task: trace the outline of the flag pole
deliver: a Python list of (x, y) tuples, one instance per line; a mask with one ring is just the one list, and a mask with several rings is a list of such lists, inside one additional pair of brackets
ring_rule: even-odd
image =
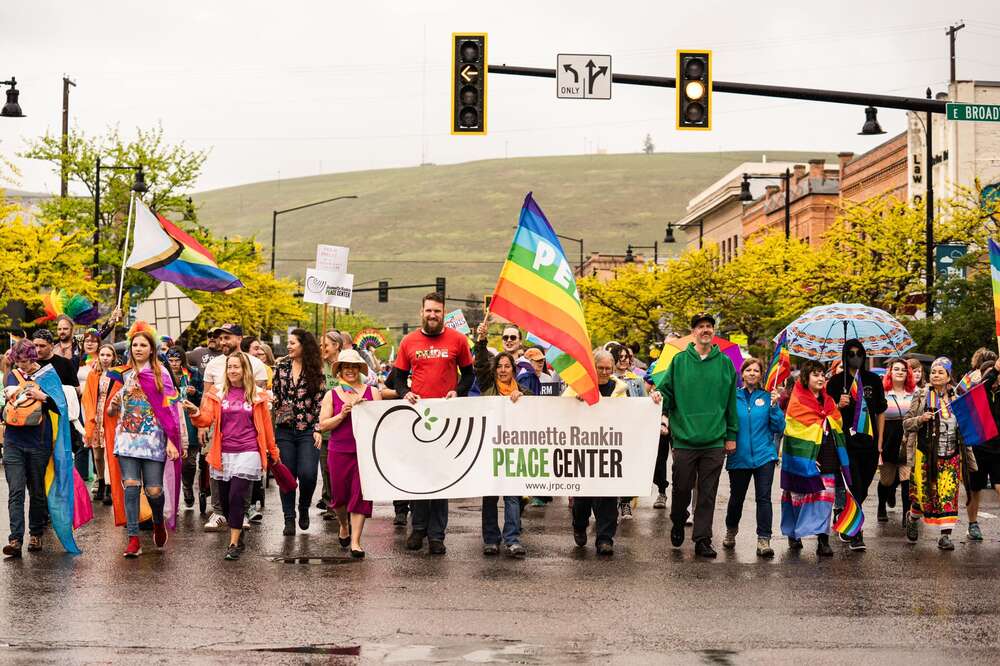
[(116, 307), (120, 308), (122, 302), (126, 264), (128, 256), (128, 247), (131, 234), (132, 222), (136, 194), (133, 190), (130, 194), (130, 201), (127, 219), (126, 234), (125, 243), (123, 247), (123, 255), (119, 283), (119, 287)]

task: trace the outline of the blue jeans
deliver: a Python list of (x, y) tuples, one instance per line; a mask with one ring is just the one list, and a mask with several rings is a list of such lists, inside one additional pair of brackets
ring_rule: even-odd
[(28, 529), (31, 536), (41, 536), (45, 528), (48, 512), (44, 481), (45, 471), (52, 452), (51, 446), (43, 446), (23, 448), (6, 444), (3, 448), (3, 461), (8, 490), (8, 510), (11, 532), (8, 540), (23, 541), (25, 528), (24, 519), (24, 501), (26, 488), (30, 499), (28, 519), (29, 523)]
[(725, 522), (728, 529), (733, 530), (738, 529), (750, 480), (754, 480), (756, 509), (757, 537), (770, 539), (772, 535), (773, 509), (771, 502), (771, 491), (775, 467), (775, 462), (768, 462), (760, 467), (752, 469), (728, 469), (730, 480), (730, 495)]
[[(518, 543), (521, 530), (521, 507), (520, 498), (516, 496), (503, 496), (504, 506), (503, 543), (508, 545)], [(498, 496), (488, 496), (482, 498), (482, 530), (484, 544), (490, 544), (499, 545), (501, 538), (501, 534), (498, 521)]]
[[(319, 471), (320, 451), (314, 445), (313, 430), (297, 430), (293, 427), (280, 426), (276, 427), (276, 442), (282, 462), (297, 479), (299, 497), (298, 504), (299, 512), (304, 514), (308, 512), (316, 485)], [(284, 519), (293, 521), (296, 517), (296, 490), (289, 493), (280, 493)]]
[[(127, 481), (141, 481), (147, 497), (152, 512), (154, 524), (162, 524), (164, 520), (163, 512), (165, 500), (163, 490), (163, 478), (165, 462), (124, 456), (117, 456), (124, 486), (124, 494), (127, 536), (139, 536), (140, 489), (139, 485), (130, 485)], [(160, 491), (155, 496), (149, 493), (150, 488), (156, 488)]]

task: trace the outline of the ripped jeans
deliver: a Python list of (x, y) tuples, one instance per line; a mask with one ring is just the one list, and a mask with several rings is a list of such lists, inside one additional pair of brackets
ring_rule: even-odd
[(127, 536), (139, 536), (140, 490), (140, 480), (145, 492), (152, 514), (153, 524), (162, 524), (164, 520), (164, 509), (163, 478), (165, 462), (124, 456), (118, 456), (124, 490), (124, 496)]

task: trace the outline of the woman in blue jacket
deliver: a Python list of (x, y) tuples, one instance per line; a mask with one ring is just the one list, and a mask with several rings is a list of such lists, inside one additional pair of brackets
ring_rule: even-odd
[(727, 532), (722, 546), (727, 549), (733, 549), (750, 480), (754, 480), (755, 489), (757, 528), (757, 556), (769, 558), (775, 554), (770, 546), (773, 515), (771, 500), (771, 488), (778, 455), (777, 438), (785, 430), (785, 417), (778, 404), (779, 394), (776, 390), (769, 395), (762, 387), (764, 365), (758, 358), (747, 358), (741, 368), (743, 388), (737, 389), (737, 409), (739, 421), (736, 450), (728, 456), (726, 465), (730, 480), (730, 495), (726, 518)]

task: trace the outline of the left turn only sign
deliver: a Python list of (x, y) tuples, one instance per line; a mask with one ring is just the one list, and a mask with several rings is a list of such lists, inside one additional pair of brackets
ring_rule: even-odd
[(557, 54), (557, 99), (611, 99), (611, 90), (612, 76), (610, 55), (570, 54)]

